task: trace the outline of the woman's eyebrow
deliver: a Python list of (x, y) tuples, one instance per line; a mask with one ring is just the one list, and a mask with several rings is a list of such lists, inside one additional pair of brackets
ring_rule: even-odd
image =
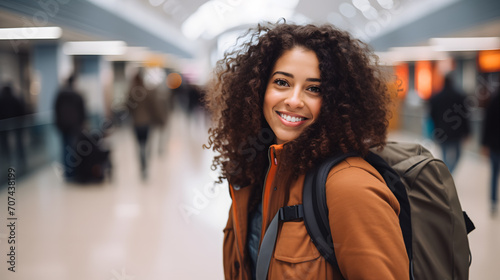
[(306, 81), (316, 82), (320, 83), (321, 81), (321, 79), (315, 78), (307, 78)]
[[(279, 71), (275, 71), (277, 72), (274, 72), (272, 76), (279, 74), (292, 78), (294, 78), (293, 74), (285, 72)], [(320, 82), (322, 81), (318, 78), (307, 78), (306, 81), (316, 82)]]
[(277, 72), (274, 72), (272, 76), (279, 74), (281, 74), (288, 77), (293, 78), (295, 77), (291, 74), (286, 72), (279, 71), (275, 71)]

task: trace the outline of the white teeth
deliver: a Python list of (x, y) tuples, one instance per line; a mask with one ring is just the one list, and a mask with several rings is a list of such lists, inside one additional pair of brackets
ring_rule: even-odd
[(289, 122), (299, 122), (304, 120), (305, 118), (298, 117), (294, 117), (280, 113), (280, 116), (284, 119)]

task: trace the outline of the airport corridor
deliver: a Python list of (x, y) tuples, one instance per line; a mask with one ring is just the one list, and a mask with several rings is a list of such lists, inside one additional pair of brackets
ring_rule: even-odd
[[(15, 272), (8, 271), (7, 256), (3, 253), (8, 251), (8, 226), (0, 226), (0, 251), (2, 255), (0, 278), (7, 280), (68, 280), (111, 280), (210, 279), (223, 279), (222, 258), (223, 229), (226, 222), (230, 201), (226, 183), (213, 185), (218, 173), (210, 169), (213, 152), (201, 148), (207, 139), (208, 122), (199, 114), (188, 117), (183, 111), (174, 110), (163, 139), (157, 130), (151, 136), (150, 167), (147, 179), (141, 180), (136, 144), (131, 128), (126, 126), (116, 129), (107, 140), (110, 144), (113, 169), (112, 178), (100, 184), (81, 185), (64, 182), (58, 173), (57, 162), (49, 165), (16, 182)], [(491, 216), (488, 197), (489, 168), (487, 160), (479, 155), (465, 151), (455, 176), (457, 187), (462, 205), (476, 225), (476, 230), (469, 235), (472, 257), (470, 280), (498, 280), (497, 268), (499, 264), (497, 254), (500, 250), (500, 216)], [(436, 156), (439, 152), (431, 142), (409, 134), (397, 132), (390, 135), (391, 140), (420, 142), (428, 147)], [(0, 190), (0, 219), (4, 225), (7, 221), (7, 187)]]

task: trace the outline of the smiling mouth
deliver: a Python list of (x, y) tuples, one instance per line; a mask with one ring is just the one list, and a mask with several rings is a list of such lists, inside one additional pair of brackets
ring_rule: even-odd
[(277, 114), (284, 120), (288, 122), (295, 123), (299, 123), (304, 121), (308, 119), (304, 117), (294, 116), (292, 116), (287, 114), (276, 111)]

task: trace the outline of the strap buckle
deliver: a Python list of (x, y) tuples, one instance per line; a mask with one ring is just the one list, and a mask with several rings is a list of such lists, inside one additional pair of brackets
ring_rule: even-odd
[(286, 206), (283, 207), (279, 209), (279, 219), (282, 221), (286, 222), (294, 220), (301, 219), (304, 217), (303, 205), (301, 203), (300, 205)]

